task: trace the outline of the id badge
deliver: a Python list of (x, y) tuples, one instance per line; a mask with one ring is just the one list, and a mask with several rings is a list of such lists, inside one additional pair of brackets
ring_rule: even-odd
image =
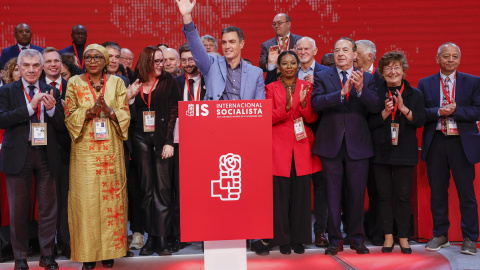
[(105, 118), (96, 118), (93, 120), (94, 128), (94, 137), (95, 141), (108, 140), (108, 132), (107, 119)]
[(154, 132), (155, 130), (155, 111), (144, 111), (143, 114), (143, 124), (144, 132)]
[(31, 133), (32, 137), (31, 141), (33, 146), (47, 145), (47, 127), (46, 123), (32, 123), (31, 126)]
[(301, 117), (294, 120), (294, 130), (297, 141), (301, 140), (307, 137), (307, 136), (303, 122), (303, 118)]
[(399, 124), (397, 123), (391, 123), (391, 133), (392, 145), (398, 145), (399, 126)]
[(457, 124), (454, 120), (453, 118), (449, 117), (447, 119), (447, 135), (459, 135)]

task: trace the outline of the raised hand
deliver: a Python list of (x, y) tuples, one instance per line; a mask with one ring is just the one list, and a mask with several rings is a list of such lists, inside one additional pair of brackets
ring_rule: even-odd
[(343, 88), (341, 91), (341, 96), (345, 96), (349, 93), (350, 93), (351, 90), (353, 86), (352, 79), (351, 77), (350, 79), (348, 79)]
[(406, 107), (404, 106), (403, 99), (399, 91), (397, 90), (396, 89), (397, 96), (394, 95), (393, 98), (395, 101), (397, 105), (397, 109), (403, 112)]
[(127, 88), (127, 100), (129, 100), (135, 97), (139, 92), (142, 88), (142, 83), (139, 82), (139, 79), (136, 80), (136, 81)]
[(196, 0), (190, 1), (192, 0), (175, 0), (178, 6), (180, 12), (183, 17), (184, 21), (184, 24), (187, 24), (191, 22), (192, 20), (191, 14), (196, 3)]
[(94, 105), (90, 110), (91, 113), (95, 115), (96, 115), (100, 112), (102, 107), (102, 103), (103, 95), (100, 95), (97, 99)]
[(300, 103), (303, 109), (304, 108), (305, 108), (307, 104), (307, 103), (306, 99), (310, 89), (310, 85), (307, 85), (304, 90), (303, 87), (305, 85), (301, 85), (301, 88), (299, 93), (300, 99)]
[(52, 109), (55, 105), (56, 104), (56, 100), (53, 95), (53, 89), (52, 91), (51, 89), (50, 94), (46, 94), (44, 95), (42, 100), (44, 105), (46, 106), (44, 107), (48, 110)]
[(268, 57), (268, 64), (275, 65), (277, 65), (277, 62), (279, 54), (279, 45), (274, 45), (276, 46), (272, 46), (269, 48)]

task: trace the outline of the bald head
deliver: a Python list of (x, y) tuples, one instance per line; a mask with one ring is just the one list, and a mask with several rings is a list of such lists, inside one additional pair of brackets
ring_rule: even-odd
[(121, 51), (120, 57), (120, 61), (123, 65), (126, 69), (127, 67), (132, 69), (132, 67), (134, 59), (134, 54), (127, 48), (122, 48)]
[(87, 36), (87, 29), (82, 25), (76, 25), (72, 27), (72, 31), (71, 35), (73, 43), (77, 45), (84, 45), (86, 44)]
[(291, 26), (291, 22), (290, 18), (287, 14), (283, 13), (279, 13), (274, 17), (273, 21), (272, 26), (276, 35), (279, 37), (283, 37), (288, 35), (290, 31)]
[(175, 49), (171, 48), (166, 48), (162, 50), (165, 61), (164, 68), (165, 71), (174, 74), (179, 66), (180, 65), (179, 56), (178, 52)]
[(24, 23), (21, 23), (15, 27), (15, 32), (14, 36), (18, 44), (22, 45), (23, 46), (27, 46), (31, 43), (32, 35), (30, 26)]

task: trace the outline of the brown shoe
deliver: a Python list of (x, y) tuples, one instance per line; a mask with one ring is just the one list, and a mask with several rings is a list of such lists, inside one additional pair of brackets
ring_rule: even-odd
[(320, 247), (328, 247), (329, 245), (329, 243), (327, 237), (326, 238), (325, 233), (321, 232), (323, 233), (315, 233), (315, 246)]

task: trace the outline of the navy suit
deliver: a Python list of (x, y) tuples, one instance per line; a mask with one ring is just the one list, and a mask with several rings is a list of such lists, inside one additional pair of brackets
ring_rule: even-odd
[(451, 170), (457, 190), (460, 203), (461, 219), (461, 225), (463, 238), (468, 238), (473, 241), (477, 241), (479, 234), (479, 226), (477, 206), (473, 182), (475, 178), (475, 169), (474, 164), (480, 162), (480, 134), (476, 121), (480, 121), (480, 77), (458, 72), (456, 72), (455, 93), (456, 110), (453, 117), (457, 124), (459, 136), (445, 136), (440, 131), (436, 131), (437, 122), (440, 118), (438, 112), (441, 102), (440, 74), (438, 73), (420, 80), (418, 87), (423, 93), (425, 98), (426, 122), (423, 132), (421, 160), (426, 161), (428, 178), (431, 190), (431, 207), (434, 227), (433, 232), (434, 236), (447, 235), (449, 226), (448, 213), (448, 188)]
[[(18, 44), (15, 44), (15, 45), (5, 48), (2, 50), (0, 58), (0, 65), (1, 69), (3, 69), (6, 63), (11, 59), (18, 56), (20, 52), (19, 49)], [(44, 49), (40, 47), (32, 44), (30, 44), (30, 49), (34, 49), (40, 52), (44, 51), (42, 50)]]
[(367, 112), (376, 113), (380, 108), (378, 95), (372, 90), (374, 86), (373, 75), (363, 72), (363, 89), (359, 97), (353, 85), (348, 101), (340, 98), (342, 86), (336, 66), (320, 73), (319, 79), (315, 81), (311, 101), (313, 109), (322, 114), (312, 150), (313, 153), (319, 155), (322, 161), (322, 168), (327, 181), (328, 197), (328, 214), (329, 218), (328, 227), (330, 244), (339, 245), (343, 243), (343, 238), (340, 228), (340, 222), (343, 172), (345, 163), (346, 169), (346, 182), (348, 230), (347, 237), (351, 240), (357, 242), (363, 242), (365, 237), (363, 223), (363, 209), (368, 170), (368, 158), (374, 155), (371, 136), (367, 121)]
[[(83, 70), (84, 71), (86, 70), (84, 65), (83, 64), (83, 52), (84, 54), (85, 45), (81, 45), (79, 46), (75, 46), (77, 47), (78, 59), (81, 67), (82, 65), (83, 65), (82, 71)], [(75, 50), (72, 43), (72, 45), (60, 50), (59, 53), (61, 54), (66, 53), (68, 53), (66, 52), (75, 54)]]

